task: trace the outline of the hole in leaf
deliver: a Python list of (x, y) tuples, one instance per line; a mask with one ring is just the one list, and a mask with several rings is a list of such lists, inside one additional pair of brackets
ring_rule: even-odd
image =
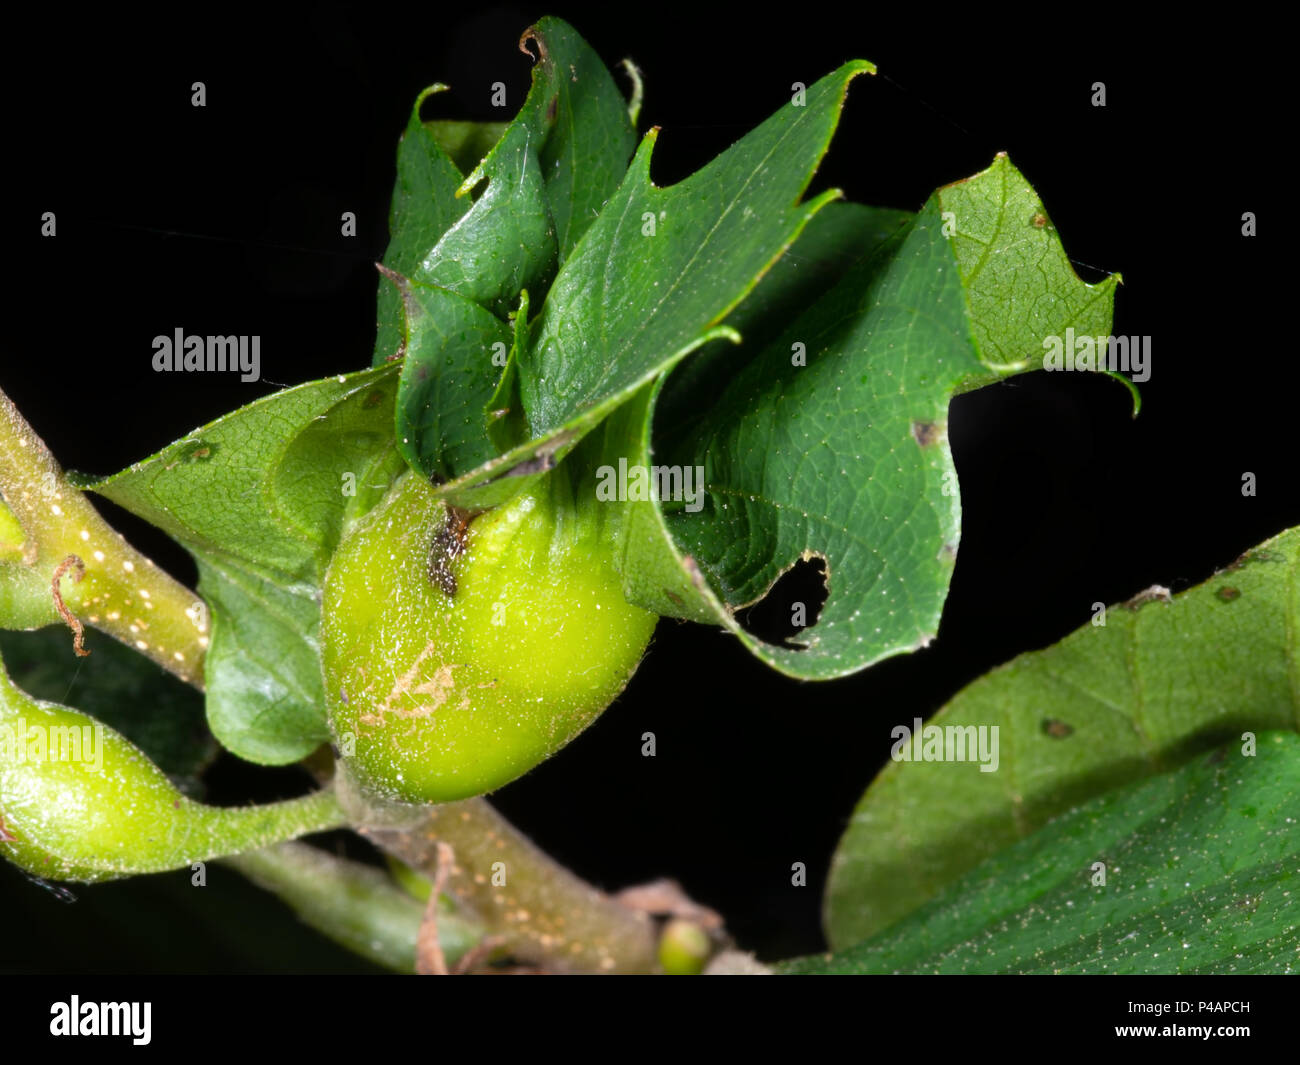
[(766, 642), (803, 649), (807, 646), (799, 638), (799, 634), (816, 623), (828, 597), (828, 571), (825, 559), (814, 557), (799, 560), (777, 580), (761, 600), (737, 613), (737, 622), (750, 634)]

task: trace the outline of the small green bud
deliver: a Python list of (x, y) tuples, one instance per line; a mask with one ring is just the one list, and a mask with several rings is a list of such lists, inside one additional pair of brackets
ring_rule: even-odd
[(675, 917), (666, 924), (660, 938), (658, 951), (660, 964), (667, 975), (697, 975), (702, 972), (710, 957), (712, 947), (708, 933), (695, 922)]

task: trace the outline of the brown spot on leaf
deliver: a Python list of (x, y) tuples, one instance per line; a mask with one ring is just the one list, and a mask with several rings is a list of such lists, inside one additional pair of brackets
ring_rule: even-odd
[(912, 436), (919, 446), (926, 448), (935, 444), (941, 439), (944, 429), (943, 422), (936, 422), (914, 421), (911, 427)]
[(1044, 228), (1047, 224), (1047, 217), (1041, 213), (1036, 213), (1032, 219), (1033, 226), (1037, 228)]
[(1215, 592), (1217, 598), (1224, 602), (1230, 602), (1239, 598), (1241, 594), (1240, 590), (1234, 587), (1224, 585)]
[(1042, 721), (1041, 727), (1044, 734), (1050, 737), (1059, 739), (1068, 737), (1073, 734), (1075, 728), (1067, 723), (1058, 719), (1051, 718), (1047, 718)]

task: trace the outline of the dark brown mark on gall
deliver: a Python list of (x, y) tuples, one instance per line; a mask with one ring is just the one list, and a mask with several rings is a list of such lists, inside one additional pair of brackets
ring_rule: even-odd
[(452, 568), (453, 562), (465, 551), (467, 530), (476, 513), (449, 505), (444, 523), (432, 539), (428, 563), (428, 575), (431, 583), (435, 584), (449, 597), (455, 597), (457, 586)]

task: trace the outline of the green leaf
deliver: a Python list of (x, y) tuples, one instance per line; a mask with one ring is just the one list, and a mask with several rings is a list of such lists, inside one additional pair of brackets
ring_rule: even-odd
[(212, 613), (212, 633), (206, 661), (207, 716), (210, 727), (223, 746), (247, 760), (262, 764), (284, 764), (299, 760), (330, 739), (325, 712), (325, 694), (320, 672), (320, 603), (318, 586), (309, 584), (284, 585), (285, 575), (219, 556), (209, 559), (199, 556), (200, 589)]
[[(702, 506), (664, 512), (665, 544), (656, 546), (648, 532), (636, 548), (642, 556), (674, 556), (687, 579), (671, 589), (696, 588), (677, 616), (709, 614), (736, 633), (759, 658), (784, 673), (806, 679), (831, 679), (926, 645), (935, 633), (959, 546), (960, 510), (955, 469), (945, 433), (951, 396), (1042, 364), (1044, 338), (1072, 328), (1079, 334), (1108, 335), (1115, 278), (1090, 286), (1077, 279), (1035, 193), (1004, 156), (986, 171), (936, 193), (906, 228), (868, 236), (869, 251), (834, 286), (799, 315), (755, 334), (758, 347), (692, 432), (673, 434), (654, 452), (657, 463), (702, 472), (708, 495)], [(763, 643), (739, 628), (731, 613), (764, 597), (779, 577), (798, 561), (816, 558), (825, 563), (829, 595), (819, 616), (786, 647)], [(664, 596), (641, 590), (638, 605), (670, 613)]]
[(788, 105), (694, 175), (667, 189), (652, 185), (648, 169), (657, 131), (648, 133), (622, 182), (559, 272), (516, 360), (520, 398), (532, 438), (443, 487), (440, 494), (456, 506), (477, 507), (496, 505), (559, 462), (585, 434), (689, 354), (721, 338), (740, 339), (724, 321), (772, 267), (820, 209), (840, 195), (836, 191), (799, 203), (836, 125), (849, 80), (873, 67), (859, 61), (848, 63), (807, 90), (806, 106)]
[(634, 121), (615, 82), (595, 51), (568, 25), (558, 18), (546, 17), (523, 35), (521, 48), (530, 40), (539, 48), (538, 74), (547, 87), (546, 112), (550, 129), (540, 154), (540, 167), (545, 178), (547, 199), (554, 225), (559, 262), (562, 266), (624, 178), (636, 142)]
[[(462, 175), (444, 149), (436, 132), (420, 121), (420, 108), (429, 96), (447, 89), (446, 85), (436, 84), (424, 90), (417, 98), (398, 147), (396, 182), (390, 207), (389, 221), (391, 237), (383, 262), (390, 271), (409, 277), (446, 231), (467, 212), (471, 205), (469, 199), (456, 196), (462, 182)], [(402, 303), (397, 289), (380, 281), (377, 309), (377, 336), (373, 360), (374, 366), (381, 366), (404, 351), (404, 325)]]
[[(896, 235), (913, 218), (909, 212), (840, 201), (826, 205), (812, 217), (791, 248), (780, 257), (747, 298), (727, 317), (727, 324), (745, 338), (774, 336), (841, 279), (846, 272)], [(701, 397), (717, 397), (760, 348), (760, 344), (718, 341), (678, 364), (668, 377), (654, 413), (656, 434), (665, 438), (708, 416), (710, 404), (701, 402)]]
[(880, 932), (931, 898), (960, 875), (1070, 807), (1134, 779), (1166, 770), (1243, 732), (1300, 727), (1300, 658), (1295, 650), (1300, 623), (1300, 529), (1293, 529), (1256, 548), (1203, 584), (1168, 600), (1139, 598), (1105, 611), (1105, 625), (1088, 624), (1048, 649), (1020, 656), (963, 689), (925, 727), (997, 727), (1000, 754), (996, 772), (983, 772), (973, 762), (893, 761), (878, 775), (858, 805), (833, 860), (826, 901), (826, 926), (832, 946), (847, 946)]
[[(404, 297), (407, 318), (396, 432), (407, 461), (423, 475), (441, 480), (473, 469), (496, 455), (484, 406), (502, 377), (501, 364), (492, 359), (497, 327), (525, 289), (541, 293), (624, 174), (633, 145), (632, 126), (619, 90), (597, 56), (565, 22), (546, 18), (523, 36), (540, 50), (530, 91), (519, 113), (454, 194), (462, 197), (486, 181), (486, 188), (465, 215), (424, 252), (418, 263), (387, 264), (423, 289), (392, 276)], [(405, 250), (411, 244), (406, 233), (397, 231), (395, 247)]]
[[(453, 291), (503, 317), (522, 288), (539, 284), (555, 266), (556, 244), (538, 154), (545, 131), (541, 98), (534, 91), (498, 143), (459, 187), (462, 196), (486, 181), (487, 185), (460, 223), (449, 229), (416, 267), (412, 280)], [(420, 360), (421, 351), (407, 343), (407, 362)]]
[(279, 764), (297, 760), (328, 739), (319, 658), (319, 588), (322, 575), (347, 521), (354, 520), (380, 497), (403, 466), (392, 439), (395, 366), (320, 380), (282, 391), (237, 410), (113, 477), (79, 482), (168, 532), (194, 555), (200, 567), (200, 590), (212, 610), (212, 635), (206, 663), (208, 721), (218, 739), (238, 756), (260, 763)]
[(779, 967), (787, 973), (1106, 973), (1110, 974), (1293, 973), (1299, 968), (1300, 928), (1294, 902), (1300, 874), (1300, 735), (1265, 731), (1251, 757), (1240, 739), (1179, 769), (1107, 794), (1071, 811), (967, 873), (938, 896), (883, 933), (835, 955), (799, 959)]
[(497, 454), (489, 434), (487, 407), (495, 392), (506, 361), (494, 358), (498, 352), (505, 357), (512, 344), (512, 329), (498, 317), (470, 299), (449, 290), (398, 279), (406, 311), (408, 355), (402, 367), (397, 414), (398, 449), (406, 461), (425, 476), (441, 481), (450, 480), (460, 470), (473, 468)]
[(84, 634), (88, 657), (74, 658), (68, 630), (60, 625), (27, 632), (0, 631), (0, 653), (15, 684), (37, 699), (72, 705), (114, 729), (140, 748), (185, 794), (198, 799), (203, 791), (198, 777), (217, 754), (218, 748), (204, 721), (202, 695), (138, 653), (91, 629)]
[(859, 74), (875, 70), (868, 62), (849, 62), (808, 89), (805, 107), (790, 103), (702, 169), (674, 186), (659, 189), (650, 181), (650, 161), (658, 131), (647, 133), (620, 187), (557, 278), (534, 328), (532, 345), (520, 364), (522, 402), (535, 436), (554, 434), (593, 411), (610, 412), (645, 384), (697, 349), (791, 244), (817, 211), (840, 194), (833, 190), (804, 203), (799, 201), (832, 137), (849, 81)]
[[(753, 297), (741, 305), (728, 320), (749, 335), (765, 336), (778, 332), (855, 264), (865, 261), (899, 235), (912, 217), (905, 212), (846, 203), (831, 203), (814, 216), (793, 246), (760, 282)], [(652, 420), (658, 437), (669, 440), (698, 428), (710, 411), (697, 397), (719, 395), (756, 354), (755, 345), (716, 342), (647, 387), (605, 422), (601, 446), (602, 466), (616, 469), (619, 461), (649, 469), (653, 467)], [(627, 599), (662, 614), (700, 622), (726, 624), (746, 642), (761, 647), (732, 620), (730, 610), (715, 594), (694, 560), (683, 556), (671, 539), (663, 511), (664, 499), (628, 503), (619, 556)]]

